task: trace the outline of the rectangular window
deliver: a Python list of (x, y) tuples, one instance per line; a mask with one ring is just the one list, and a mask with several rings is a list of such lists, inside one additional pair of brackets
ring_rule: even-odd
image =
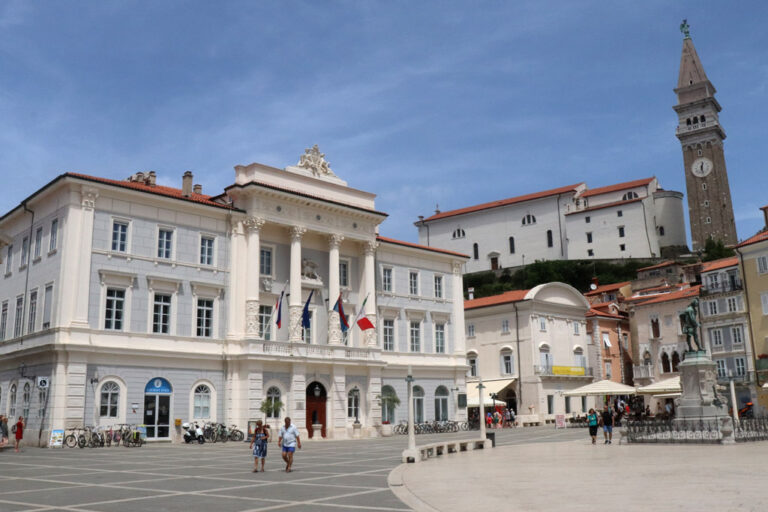
[(593, 249), (588, 249), (588, 256), (590, 257), (594, 256), (594, 252)]
[(511, 375), (513, 372), (513, 368), (512, 357), (511, 353), (507, 353), (502, 355), (502, 368), (503, 374), (507, 375)]
[(566, 414), (571, 413), (571, 405), (570, 398), (572, 397), (565, 397), (565, 412)]
[(420, 322), (415, 322), (413, 320), (410, 324), (410, 352), (421, 352), (420, 327), (421, 327)]
[(589, 216), (585, 216), (585, 223), (590, 223), (591, 221), (591, 217)]
[(768, 273), (768, 256), (760, 256), (757, 258), (758, 272), (761, 274)]
[(152, 333), (169, 334), (170, 330), (171, 299), (171, 295), (161, 294), (154, 294)]
[(592, 232), (588, 232), (586, 233), (587, 243), (588, 243), (592, 244), (593, 240)]
[(201, 237), (200, 252), (200, 265), (214, 265), (214, 237)]
[(739, 344), (743, 343), (743, 334), (742, 327), (740, 326), (732, 326), (731, 331), (732, 339), (734, 344)]
[(619, 226), (618, 229), (618, 233), (619, 237), (624, 237), (625, 235), (625, 230), (624, 226)]
[(28, 237), (24, 237), (22, 241), (21, 260), (19, 264), (21, 268), (25, 267), (28, 261), (29, 249), (29, 241)]
[(623, 346), (625, 350), (629, 350), (628, 343), (628, 336), (626, 333), (622, 335), (622, 340)]
[(738, 311), (738, 301), (736, 297), (728, 297), (727, 300), (727, 304), (728, 312), (734, 312)]
[(768, 293), (762, 293), (761, 295), (761, 299), (762, 309), (763, 315), (768, 315)]
[(576, 335), (580, 335), (579, 322), (573, 322), (573, 326), (574, 326), (573, 330), (573, 334)]
[(711, 341), (713, 346), (720, 346), (723, 344), (722, 335), (722, 331), (719, 329), (712, 329), (710, 332)]
[(160, 229), (158, 232), (158, 238), (157, 257), (164, 259), (170, 259), (172, 255), (172, 249), (173, 231), (168, 229)]
[(272, 276), (272, 258), (273, 254), (271, 248), (263, 248), (263, 246), (260, 250), (260, 275)]
[(707, 303), (708, 311), (709, 315), (715, 315), (718, 313), (717, 302), (718, 301), (710, 301)]
[(549, 414), (553, 414), (554, 410), (554, 395), (547, 395), (547, 413)]
[(113, 221), (111, 250), (117, 252), (127, 252), (127, 239), (128, 223), (120, 221)]
[(409, 293), (412, 295), (419, 295), (418, 276), (418, 272), (409, 272)]
[(38, 294), (38, 290), (32, 290), (29, 295), (29, 307), (28, 320), (27, 333), (31, 333), (35, 331), (37, 310)]
[(394, 326), (394, 319), (383, 319), (383, 351), (394, 351), (395, 344), (394, 335), (395, 331)]
[(212, 337), (212, 327), (214, 307), (214, 299), (209, 299), (197, 298), (196, 336), (201, 337)]
[(57, 247), (58, 225), (58, 219), (53, 219), (51, 223), (49, 242), (49, 252), (55, 251)]
[(445, 324), (435, 324), (435, 352), (441, 354), (445, 353)]
[(339, 285), (342, 287), (349, 287), (349, 262), (342, 260), (339, 263)]
[(610, 334), (607, 332), (602, 332), (602, 336), (603, 344), (604, 348), (611, 348), (612, 344), (610, 340)]
[(13, 245), (9, 245), (7, 249), (6, 264), (6, 268), (5, 272), (6, 274), (10, 274), (12, 270), (13, 254)]
[(515, 252), (515, 241), (514, 237), (509, 237), (509, 250), (510, 254), (514, 254)]
[(470, 337), (474, 337), (475, 335), (475, 326), (472, 324), (467, 324), (467, 336)]
[(34, 255), (33, 256), (35, 260), (41, 257), (42, 247), (42, 241), (43, 229), (44, 228), (40, 227), (36, 230), (35, 237)]
[(435, 298), (443, 298), (443, 277), (441, 276), (436, 276), (438, 275), (434, 276), (434, 294)]
[(501, 321), (501, 332), (504, 334), (509, 333), (509, 320), (505, 319)]
[(617, 213), (617, 217), (622, 217), (623, 215), (623, 214), (622, 210), (618, 210)]
[(582, 396), (581, 399), (581, 412), (587, 412), (587, 398), (586, 396)]
[(302, 327), (302, 342), (309, 344), (311, 344), (312, 340), (312, 326), (313, 316), (313, 311), (309, 311), (309, 316), (310, 324), (309, 322), (310, 327), (306, 328)]
[(52, 311), (53, 285), (46, 285), (44, 293), (43, 315), (42, 328), (46, 329), (50, 328), (51, 324)]
[(721, 360), (716, 360), (717, 376), (717, 377), (721, 379), (725, 378), (727, 374), (725, 360), (719, 359)]
[(6, 300), (2, 305), (0, 312), (0, 340), (5, 340), (6, 338), (7, 327), (8, 319), (8, 303)]
[(14, 337), (18, 337), (21, 336), (22, 332), (23, 313), (24, 297), (22, 296), (17, 298), (16, 307), (15, 317), (14, 322)]
[(743, 377), (746, 373), (746, 361), (743, 357), (738, 357), (734, 359), (735, 365), (735, 376)]
[(271, 332), (272, 306), (259, 305), (259, 332), (262, 338), (266, 341), (271, 341)]
[(547, 321), (545, 317), (540, 317), (539, 319), (540, 331), (545, 332), (547, 329)]
[(625, 244), (620, 244), (620, 251), (625, 251)]
[(477, 362), (476, 358), (469, 358), (468, 360), (469, 370), (469, 374), (472, 378), (477, 376)]
[(606, 361), (605, 364), (606, 379), (611, 379), (612, 375), (612, 366), (611, 362)]
[(382, 273), (382, 285), (383, 291), (388, 292), (393, 292), (392, 283), (392, 268), (383, 268)]

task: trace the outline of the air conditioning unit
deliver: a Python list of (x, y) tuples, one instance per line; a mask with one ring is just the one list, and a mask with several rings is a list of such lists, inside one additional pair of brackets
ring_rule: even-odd
[(47, 377), (37, 377), (37, 387), (40, 389), (47, 389), (49, 386), (49, 378)]

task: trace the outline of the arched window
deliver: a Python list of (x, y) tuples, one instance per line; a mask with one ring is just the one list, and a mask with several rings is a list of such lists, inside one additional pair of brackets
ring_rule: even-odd
[(477, 377), (477, 352), (469, 352), (467, 355), (467, 363), (469, 367), (469, 376), (473, 377)]
[(547, 230), (546, 234), (547, 242), (547, 247), (551, 248), (552, 246), (553, 248), (553, 237), (552, 230)]
[(479, 247), (477, 243), (474, 243), (473, 246), (473, 259), (478, 260), (479, 258)]
[(395, 419), (395, 414), (396, 402), (398, 401), (395, 389), (388, 385), (382, 387), (381, 397), (382, 395), (382, 422), (387, 423), (393, 423)]
[(17, 384), (13, 384), (10, 389), (9, 394), (9, 416), (11, 419), (15, 419), (16, 414)]
[(706, 116), (702, 115), (700, 117), (700, 122), (703, 123), (705, 122), (705, 117)]
[(702, 190), (707, 190), (707, 183), (703, 183), (701, 184), (702, 186)]
[(661, 357), (662, 371), (662, 373), (669, 373), (671, 370), (669, 357), (666, 352), (663, 352)]
[(211, 398), (211, 390), (207, 385), (201, 384), (196, 387), (194, 391), (193, 404), (193, 418), (196, 419), (210, 418)]
[(424, 423), (424, 390), (419, 386), (415, 386), (413, 389), (414, 413), (414, 419), (416, 423)]
[(118, 384), (113, 381), (107, 381), (102, 384), (100, 395), (100, 409), (99, 413), (100, 417), (107, 417), (116, 418), (118, 415), (119, 393), (120, 389)]
[(465, 236), (465, 232), (462, 228), (458, 228), (454, 230), (452, 237), (455, 239), (460, 238), (464, 238)]
[(266, 414), (267, 418), (279, 418), (279, 408), (275, 406), (276, 403), (280, 403), (281, 395), (279, 388), (273, 386), (268, 389), (266, 399), (270, 405), (268, 413)]
[(631, 192), (628, 192), (623, 195), (622, 200), (628, 200), (635, 199), (639, 197), (637, 193), (633, 191), (629, 191)]
[(514, 366), (513, 355), (511, 349), (505, 348), (500, 351), (500, 370), (502, 375), (512, 375), (514, 372)]
[(691, 125), (691, 120), (689, 117), (686, 121), (686, 125), (689, 126)]
[(522, 221), (522, 225), (531, 225), (536, 223), (536, 219), (534, 215), (528, 214), (527, 214), (523, 217)]
[(680, 362), (680, 357), (677, 351), (674, 351), (672, 355), (672, 369), (673, 373), (678, 371), (678, 366)]
[(586, 368), (586, 360), (583, 349), (581, 347), (577, 347), (573, 349), (574, 366)]
[(510, 254), (514, 254), (515, 252), (515, 240), (513, 236), (510, 236), (509, 239), (509, 250)]
[(31, 399), (31, 388), (29, 383), (25, 383), (23, 388), (22, 405), (23, 405), (22, 414), (26, 422), (29, 416), (30, 403)]
[(449, 393), (447, 389), (443, 386), (439, 386), (435, 392), (435, 421), (446, 421), (448, 418), (448, 399)]
[(543, 343), (539, 349), (541, 366), (544, 368), (551, 368), (553, 364), (553, 361), (549, 345)]
[(360, 392), (359, 388), (355, 387), (348, 391), (348, 418), (355, 419), (355, 420), (359, 419), (360, 405)]
[(693, 122), (694, 124), (698, 124), (698, 117), (696, 116), (693, 117)]
[(650, 353), (646, 350), (644, 353), (643, 357), (643, 361), (645, 366), (651, 366), (652, 364), (652, 358)]

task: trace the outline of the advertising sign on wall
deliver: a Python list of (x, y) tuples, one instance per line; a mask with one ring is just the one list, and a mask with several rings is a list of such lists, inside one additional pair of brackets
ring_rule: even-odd
[(552, 366), (552, 375), (577, 376), (584, 376), (586, 373), (584, 367), (562, 366)]

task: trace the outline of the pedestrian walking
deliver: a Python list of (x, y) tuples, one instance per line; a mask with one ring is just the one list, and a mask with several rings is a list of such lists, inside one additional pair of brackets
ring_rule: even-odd
[(0, 448), (3, 448), (9, 444), (9, 436), (8, 432), (7, 419), (4, 415), (0, 415)]
[(23, 416), (19, 416), (18, 420), (15, 426), (15, 452), (19, 452), (21, 442), (23, 438), (23, 432), (25, 425)]
[(269, 438), (269, 432), (261, 420), (257, 420), (256, 424), (256, 428), (253, 434), (250, 446), (254, 457), (254, 466), (253, 473), (258, 472), (259, 461), (261, 461), (261, 472), (264, 472), (265, 459), (267, 455), (267, 445)]
[(504, 415), (504, 427), (507, 428), (511, 427), (511, 413), (509, 408), (506, 408)]
[(286, 464), (285, 472), (292, 472), (292, 465), (296, 448), (301, 449), (301, 443), (298, 430), (295, 426), (291, 424), (291, 418), (286, 416), (284, 426), (280, 428), (278, 443), (282, 448), (282, 457)]
[(487, 428), (491, 428), (492, 423), (493, 419), (492, 416), (490, 412), (488, 412), (485, 419)]
[(610, 406), (606, 404), (603, 411), (601, 420), (602, 420), (603, 431), (605, 440), (604, 444), (612, 444), (612, 434), (614, 423), (614, 414)]
[(596, 444), (596, 436), (598, 428), (599, 419), (597, 414), (593, 408), (590, 408), (587, 416), (588, 422), (589, 433), (591, 437), (592, 444)]

